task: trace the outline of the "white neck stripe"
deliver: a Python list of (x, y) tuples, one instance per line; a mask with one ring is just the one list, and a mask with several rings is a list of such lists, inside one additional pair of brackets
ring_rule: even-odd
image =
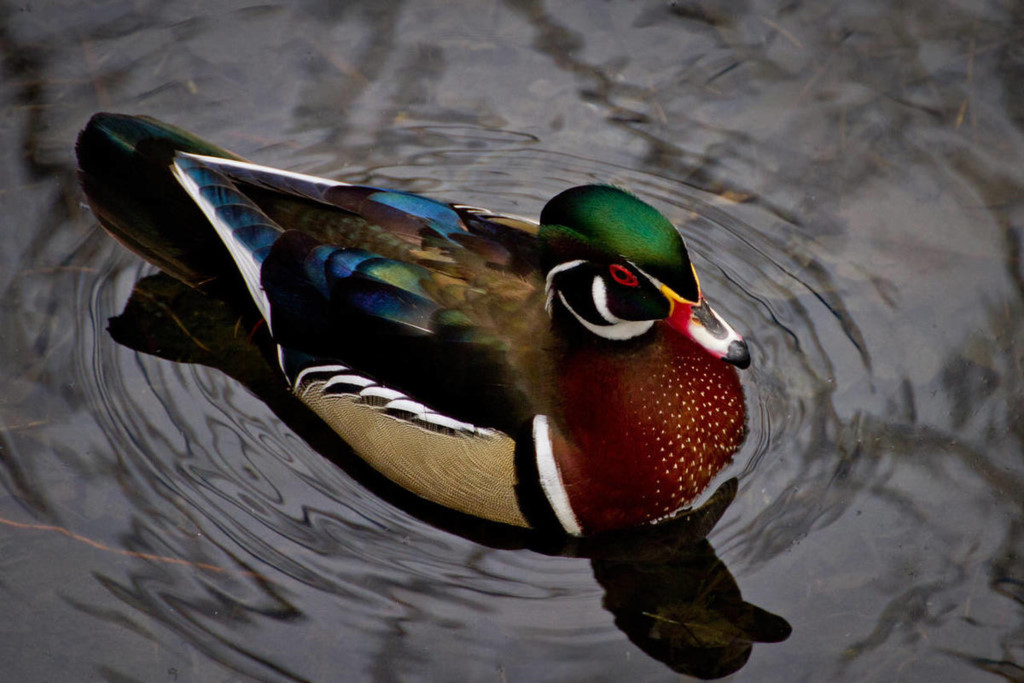
[(566, 533), (575, 536), (582, 536), (582, 530), (571, 506), (561, 475), (554, 457), (547, 416), (543, 415), (535, 415), (532, 428), (537, 468), (541, 487), (556, 517)]
[(570, 306), (561, 292), (557, 292), (558, 297), (562, 304), (575, 318), (579, 323), (592, 333), (605, 339), (620, 341), (635, 338), (647, 332), (654, 324), (654, 320), (642, 321), (624, 321), (619, 323), (606, 325), (596, 325), (588, 321), (581, 316)]

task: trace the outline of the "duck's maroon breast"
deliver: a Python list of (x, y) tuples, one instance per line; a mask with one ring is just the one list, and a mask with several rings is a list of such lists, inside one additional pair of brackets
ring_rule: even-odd
[(693, 341), (660, 324), (654, 342), (628, 353), (597, 346), (575, 350), (563, 363), (560, 379), (564, 410), (552, 435), (555, 456), (572, 510), (585, 533), (629, 527), (669, 515), (693, 500), (740, 447), (745, 434), (745, 403), (735, 367), (713, 357)]

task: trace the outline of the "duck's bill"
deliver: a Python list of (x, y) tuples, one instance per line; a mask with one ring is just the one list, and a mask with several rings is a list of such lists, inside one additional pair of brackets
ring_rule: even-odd
[(714, 356), (744, 369), (750, 365), (750, 355), (747, 345), (740, 335), (722, 318), (713, 310), (702, 295), (696, 303), (682, 298), (664, 284), (661, 291), (671, 302), (671, 312), (666, 321), (671, 327), (692, 339)]

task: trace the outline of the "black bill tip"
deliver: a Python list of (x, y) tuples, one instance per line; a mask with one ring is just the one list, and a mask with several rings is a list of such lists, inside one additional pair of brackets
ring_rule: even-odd
[(745, 369), (750, 366), (751, 358), (747, 345), (744, 341), (736, 340), (730, 343), (726, 354), (722, 359), (730, 363), (741, 369)]

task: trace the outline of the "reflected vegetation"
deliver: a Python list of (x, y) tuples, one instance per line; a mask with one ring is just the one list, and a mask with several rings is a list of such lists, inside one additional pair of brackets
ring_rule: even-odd
[[(1024, 267), (1020, 261), (1024, 218), (1024, 11), (1015, 3), (637, 2), (583, 6), (513, 0), (490, 6), (389, 2), (295, 4), (110, 2), (1, 5), (0, 198), (6, 219), (0, 249), (0, 470), (4, 589), (9, 632), (0, 645), (13, 679), (212, 679), (239, 674), (266, 680), (334, 680), (342, 670), (381, 680), (675, 680), (677, 672), (751, 680), (962, 680), (1019, 679), (1024, 665), (1024, 463)], [(152, 114), (272, 165), (536, 216), (541, 201), (570, 185), (602, 180), (630, 187), (680, 223), (719, 313), (741, 323), (755, 359), (745, 378), (751, 433), (733, 469), (739, 487), (723, 489), (704, 515), (654, 537), (567, 548), (439, 513), (380, 480), (276, 383), (247, 312), (211, 302), (149, 271), (97, 229), (76, 186), (72, 146), (80, 126), (98, 109)], [(42, 647), (59, 656), (22, 657)]]

